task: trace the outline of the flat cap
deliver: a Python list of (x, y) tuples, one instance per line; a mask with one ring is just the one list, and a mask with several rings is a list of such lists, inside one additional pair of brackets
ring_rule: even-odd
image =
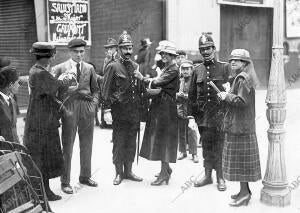
[(193, 67), (193, 62), (191, 60), (183, 59), (181, 62), (181, 66), (179, 67)]
[(72, 48), (86, 46), (87, 44), (84, 40), (76, 38), (74, 39), (73, 39), (70, 41), (69, 42), (67, 46), (68, 48)]
[(32, 53), (34, 55), (45, 56), (49, 56), (49, 57), (53, 56), (56, 52), (56, 47), (52, 44), (48, 42), (36, 42), (34, 43), (33, 44), (31, 50), (30, 48), (30, 53)]

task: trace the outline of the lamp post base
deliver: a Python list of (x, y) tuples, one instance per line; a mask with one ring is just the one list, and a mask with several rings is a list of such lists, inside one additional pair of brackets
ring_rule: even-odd
[(277, 189), (271, 188), (264, 186), (262, 190), (261, 191), (261, 196), (260, 198), (261, 202), (267, 205), (283, 207), (287, 206), (291, 204), (291, 191), (287, 188), (281, 188)]

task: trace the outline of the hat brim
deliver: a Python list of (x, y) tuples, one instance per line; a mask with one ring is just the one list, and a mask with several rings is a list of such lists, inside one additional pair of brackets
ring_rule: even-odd
[(167, 50), (159, 50), (158, 54), (159, 53), (160, 54), (164, 52), (165, 53), (171, 54), (172, 55), (177, 56), (179, 55), (175, 52), (177, 51)]
[(118, 47), (118, 44), (112, 44), (108, 45), (104, 45), (105, 48), (116, 47)]
[(251, 62), (251, 59), (248, 57), (244, 57), (234, 56), (230, 56), (228, 61), (231, 62), (229, 61), (235, 60), (239, 60), (247, 62)]
[(133, 46), (133, 43), (121, 43), (123, 44), (119, 44), (118, 47), (131, 46)]
[(184, 63), (181, 63), (180, 67), (193, 67), (193, 64), (182, 62)]

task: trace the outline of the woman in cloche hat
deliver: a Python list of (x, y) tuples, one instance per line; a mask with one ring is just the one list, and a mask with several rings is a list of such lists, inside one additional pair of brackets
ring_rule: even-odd
[(224, 178), (230, 181), (236, 181), (240, 182), (240, 192), (230, 197), (234, 200), (230, 204), (230, 206), (236, 206), (247, 205), (251, 197), (251, 193), (248, 182), (254, 182), (261, 179), (261, 171), (258, 146), (257, 142), (255, 124), (255, 89), (258, 83), (258, 80), (248, 51), (243, 49), (234, 49), (231, 53), (229, 60), (232, 69), (237, 74), (229, 91), (227, 92), (221, 92), (217, 95), (227, 103), (228, 110), (225, 116), (224, 126), (225, 138), (223, 153), (223, 158), (222, 166)]
[(74, 76), (66, 76), (63, 80), (58, 80), (53, 77), (50, 72), (50, 63), (54, 58), (56, 51), (56, 47), (48, 42), (34, 42), (30, 51), (36, 58), (36, 62), (29, 71), (29, 85), (31, 92), (30, 91), (29, 105), (28, 107), (23, 140), (24, 144), (28, 149), (30, 154), (40, 170), (42, 174), (46, 194), (49, 201), (61, 200), (61, 196), (55, 194), (50, 188), (49, 183), (49, 179), (61, 176), (64, 164), (59, 133), (58, 129), (60, 125), (59, 121), (60, 117), (59, 109), (64, 108), (61, 102), (56, 98), (56, 94), (59, 89), (66, 88), (74, 81), (76, 81)]
[[(160, 88), (160, 92), (152, 97), (152, 101), (150, 107), (149, 116), (147, 117), (145, 131), (142, 145), (140, 153), (140, 156), (153, 161), (161, 161), (161, 170), (157, 178), (157, 179), (150, 184), (156, 186), (161, 185), (165, 182), (168, 184), (172, 170), (169, 165), (169, 163), (175, 163), (177, 158), (178, 137), (177, 134), (177, 115), (176, 96), (179, 86), (179, 71), (175, 59), (177, 55), (175, 46), (171, 41), (166, 41), (163, 46), (159, 49), (159, 52), (165, 65), (161, 75), (155, 78), (150, 80), (149, 88), (154, 89)], [(143, 80), (143, 76), (137, 72), (136, 76)]]

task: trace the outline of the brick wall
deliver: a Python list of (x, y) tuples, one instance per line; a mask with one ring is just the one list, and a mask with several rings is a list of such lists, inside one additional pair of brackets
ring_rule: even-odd
[(117, 40), (124, 29), (131, 34), (134, 42), (134, 53), (135, 55), (140, 47), (140, 40), (145, 37), (148, 37), (155, 42), (151, 46), (153, 53), (159, 41), (163, 39), (163, 10), (162, 1), (151, 0), (153, 1), (145, 0), (136, 1), (132, 0), (90, 0), (91, 8), (91, 30), (92, 36), (91, 61), (99, 68), (100, 68), (104, 58), (104, 45), (108, 37), (112, 37)]

